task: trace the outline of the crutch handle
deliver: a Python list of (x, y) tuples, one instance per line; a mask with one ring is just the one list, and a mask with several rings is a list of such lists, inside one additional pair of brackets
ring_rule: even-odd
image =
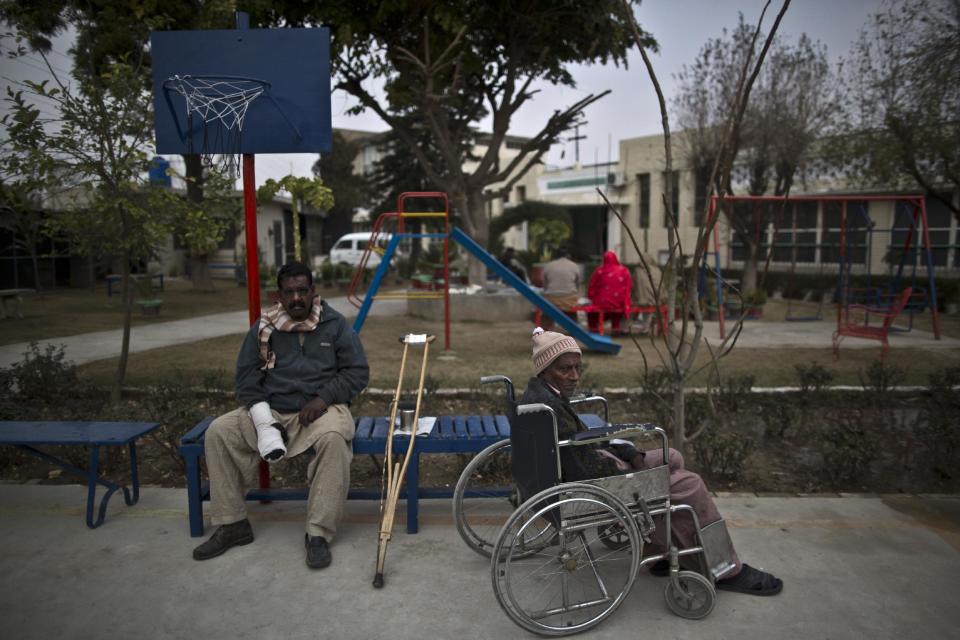
[(431, 343), (435, 340), (436, 336), (431, 334), (406, 334), (399, 337), (399, 342), (407, 344), (424, 344)]

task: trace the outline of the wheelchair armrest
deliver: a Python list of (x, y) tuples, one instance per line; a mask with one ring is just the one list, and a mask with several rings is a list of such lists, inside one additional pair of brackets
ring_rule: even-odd
[(632, 423), (626, 423), (622, 424), (614, 424), (603, 427), (594, 428), (587, 431), (578, 432), (570, 439), (574, 441), (595, 440), (608, 440), (616, 438), (624, 438), (639, 435), (647, 435), (655, 432), (661, 430), (658, 426), (647, 423), (638, 424)]
[(571, 400), (570, 401), (571, 406), (590, 402), (600, 402), (603, 406), (603, 416), (605, 422), (609, 423), (608, 401), (603, 396), (590, 396)]
[(668, 460), (668, 441), (666, 433), (661, 427), (648, 423), (630, 423), (626, 424), (613, 424), (608, 427), (592, 429), (574, 434), (570, 439), (557, 442), (559, 447), (568, 446), (579, 446), (609, 441), (618, 438), (628, 438), (643, 435), (656, 435), (660, 437), (664, 460)]

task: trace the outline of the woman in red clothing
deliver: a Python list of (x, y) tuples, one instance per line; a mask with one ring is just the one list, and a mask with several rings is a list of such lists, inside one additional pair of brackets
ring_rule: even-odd
[[(621, 320), (631, 307), (632, 278), (628, 269), (620, 263), (614, 251), (606, 251), (603, 257), (603, 264), (594, 271), (589, 282), (587, 294), (593, 304), (603, 310), (604, 317), (611, 320), (612, 333), (619, 335)], [(595, 333), (599, 331), (599, 313), (589, 312), (588, 317), (589, 330)]]

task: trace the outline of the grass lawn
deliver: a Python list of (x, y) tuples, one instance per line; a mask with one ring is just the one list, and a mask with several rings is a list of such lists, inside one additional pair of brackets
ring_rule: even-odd
[[(524, 322), (485, 323), (467, 322), (452, 324), (452, 351), (443, 350), (443, 324), (407, 317), (369, 317), (360, 334), (371, 366), (371, 388), (392, 389), (396, 386), (402, 348), (398, 341), (400, 334), (411, 332), (437, 334), (437, 340), (431, 349), (427, 386), (442, 388), (476, 388), (481, 375), (500, 374), (509, 376), (522, 388), (530, 374), (531, 324)], [(859, 385), (859, 374), (879, 357), (879, 347), (866, 349), (842, 349), (840, 359), (835, 361), (828, 341), (822, 347), (795, 349), (757, 349), (737, 348), (720, 362), (721, 375), (729, 378), (753, 374), (757, 386), (797, 385), (799, 381), (794, 365), (807, 365), (816, 362), (834, 373), (833, 384)], [(195, 372), (197, 376), (210, 376), (220, 370), (226, 388), (231, 388), (236, 354), (243, 337), (239, 334), (206, 341), (201, 348), (190, 344), (131, 354), (127, 381), (131, 386), (144, 386), (166, 376), (182, 376), (184, 372)], [(582, 388), (633, 387), (641, 386), (644, 359), (629, 338), (616, 338), (624, 346), (618, 355), (586, 354)], [(947, 366), (960, 366), (960, 350), (893, 348), (888, 356), (887, 363), (904, 369), (907, 375), (904, 384), (926, 385), (929, 373)], [(116, 366), (116, 360), (106, 360), (82, 366), (81, 373), (104, 385), (110, 381)], [(657, 353), (647, 340), (642, 340), (643, 352), (652, 368), (660, 363)], [(414, 375), (419, 364), (419, 359), (407, 366), (411, 378), (404, 388), (415, 388)], [(707, 370), (703, 370), (691, 383), (695, 386), (707, 384)], [(949, 320), (953, 335), (958, 335), (956, 317)], [(705, 349), (701, 349), (700, 362), (705, 365), (709, 359)]]
[[(94, 289), (60, 289), (24, 298), (20, 309), (25, 318), (0, 320), (0, 345), (122, 328), (123, 306), (116, 285), (113, 297), (107, 297), (106, 285), (102, 284)], [(146, 295), (135, 295), (135, 299), (149, 297), (162, 299), (162, 308), (158, 316), (143, 316), (138, 306), (134, 306), (132, 321), (135, 326), (232, 311), (240, 311), (248, 308), (246, 287), (238, 287), (233, 280), (221, 279), (215, 280), (215, 291), (196, 291), (189, 280), (166, 278), (164, 292), (157, 290)], [(340, 291), (320, 289), (321, 296), (344, 295)], [(261, 292), (261, 300), (267, 302), (266, 292)]]

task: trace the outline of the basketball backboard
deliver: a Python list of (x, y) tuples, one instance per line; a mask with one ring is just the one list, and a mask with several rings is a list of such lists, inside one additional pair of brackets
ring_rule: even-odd
[[(328, 28), (292, 28), (288, 29), (264, 29), (157, 31), (151, 33), (151, 48), (157, 152), (162, 154), (313, 153), (328, 152), (331, 148), (330, 70), (329, 33)], [(239, 141), (229, 141), (208, 124), (195, 113), (188, 117), (185, 96), (172, 87), (180, 85), (174, 79), (223, 78), (232, 79), (248, 78), (261, 81), (262, 93), (250, 102), (242, 119)]]

